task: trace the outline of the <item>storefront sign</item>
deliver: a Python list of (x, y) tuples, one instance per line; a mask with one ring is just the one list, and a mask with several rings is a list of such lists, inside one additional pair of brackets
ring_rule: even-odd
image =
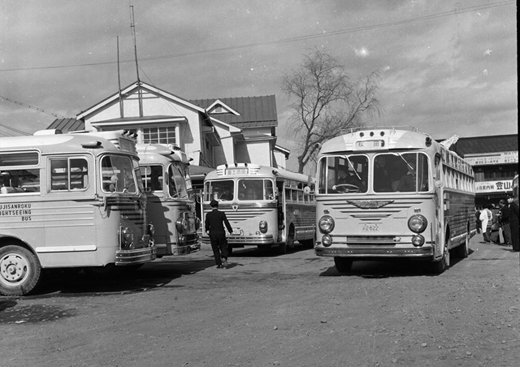
[(475, 182), (475, 191), (477, 194), (484, 193), (499, 193), (501, 192), (506, 193), (512, 191), (512, 180), (506, 180), (504, 181), (493, 181)]
[(512, 151), (510, 152), (501, 152), (481, 154), (469, 154), (464, 156), (464, 160), (473, 166), (482, 165), (510, 164), (518, 163), (518, 151)]

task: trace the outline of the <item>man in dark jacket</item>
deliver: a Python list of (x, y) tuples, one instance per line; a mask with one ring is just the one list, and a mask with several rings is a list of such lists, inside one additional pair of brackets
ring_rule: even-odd
[(499, 202), (500, 212), (500, 223), (502, 227), (502, 231), (504, 239), (504, 242), (506, 246), (512, 246), (511, 239), (510, 216), (510, 211), (509, 204), (505, 199), (501, 199)]
[(205, 226), (205, 230), (209, 235), (214, 256), (217, 268), (226, 268), (228, 264), (227, 263), (228, 251), (224, 224), (230, 233), (234, 232), (227, 218), (225, 213), (218, 210), (218, 203), (216, 200), (212, 200), (210, 205), (213, 209), (212, 211), (206, 214)]
[(514, 201), (512, 197), (507, 200), (509, 201), (510, 215), (511, 240), (513, 251), (520, 251), (519, 234), (519, 208), (518, 204)]

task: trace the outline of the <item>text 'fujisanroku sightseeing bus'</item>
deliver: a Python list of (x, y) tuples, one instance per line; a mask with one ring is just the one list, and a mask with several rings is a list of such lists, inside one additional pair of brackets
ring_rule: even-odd
[(459, 257), (467, 257), (469, 249), (469, 239), (475, 234), (474, 221), (474, 176), (471, 166), (442, 143), (436, 142), (428, 135), (414, 131), (387, 129), (364, 129), (337, 137), (323, 144), (319, 153), (316, 197), (317, 203), (317, 225), (319, 230), (315, 251), (317, 255), (334, 257), (336, 267), (339, 272), (349, 272), (354, 260), (403, 258), (427, 260), (431, 262), (431, 271), (441, 274), (450, 264), (450, 250), (454, 249)]
[[(309, 187), (314, 185), (313, 179), (306, 175), (287, 171), (283, 169), (270, 167), (247, 163), (218, 166), (216, 170), (207, 174), (204, 181), (204, 188), (202, 206), (203, 222), (207, 213), (211, 210), (210, 201), (216, 199), (219, 203), (219, 210), (224, 211), (233, 229), (233, 233), (227, 236), (229, 248), (252, 245), (261, 248), (267, 248), (273, 245), (279, 245), (280, 250), (283, 254), (298, 241), (305, 246), (312, 247), (314, 242), (316, 210), (314, 196)], [(208, 233), (203, 232), (202, 239), (204, 243), (209, 243)]]
[(155, 258), (155, 250), (146, 219), (146, 201), (138, 165), (138, 158), (135, 148), (135, 141), (120, 131), (93, 134), (83, 133), (47, 135), (55, 131), (47, 130), (32, 136), (0, 138), (0, 293), (6, 295), (23, 295), (34, 289), (39, 282), (42, 268), (83, 268), (87, 271), (113, 265), (136, 267)]
[(148, 199), (147, 212), (149, 221), (154, 227), (154, 241), (157, 248), (157, 256), (178, 255), (184, 255), (200, 250), (200, 244), (198, 240), (197, 230), (201, 221), (196, 217), (194, 196), (192, 191), (191, 180), (188, 172), (189, 160), (185, 153), (178, 148), (171, 148), (162, 144), (137, 144), (137, 149), (140, 160), (139, 164), (146, 195)]

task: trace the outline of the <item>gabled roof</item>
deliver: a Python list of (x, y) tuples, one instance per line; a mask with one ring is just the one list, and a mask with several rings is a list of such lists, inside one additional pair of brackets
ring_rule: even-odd
[(222, 104), (222, 109), (228, 108), (239, 113), (239, 115), (233, 114), (218, 114), (219, 120), (230, 124), (240, 128), (269, 127), (275, 127), (278, 125), (275, 96), (270, 94), (269, 96), (245, 97), (238, 97), (205, 99), (191, 100), (190, 102), (206, 110), (210, 107), (214, 107), (215, 102), (218, 101)]
[[(139, 83), (140, 88), (144, 89), (154, 94), (162, 96), (164, 98), (169, 99), (187, 107), (202, 113), (205, 111), (199, 106), (195, 105), (189, 101), (153, 86), (141, 81)], [(78, 119), (82, 119), (89, 115), (106, 106), (117, 102), (119, 98), (119, 92), (116, 92), (102, 101), (90, 107), (86, 110), (79, 113), (77, 116)], [(123, 99), (125, 95), (133, 93), (134, 91), (138, 89), (138, 82), (135, 82), (124, 88), (121, 92)]]
[(501, 135), (489, 136), (469, 137), (459, 138), (455, 144), (450, 149), (454, 151), (461, 156), (472, 154), (478, 154), (500, 152), (518, 151), (518, 136), (516, 133), (511, 135)]
[(84, 121), (78, 120), (75, 118), (67, 118), (65, 119), (57, 119), (52, 122), (47, 128), (48, 129), (58, 129), (62, 131), (64, 133), (66, 133), (70, 131), (78, 131), (83, 130), (85, 129), (85, 125)]

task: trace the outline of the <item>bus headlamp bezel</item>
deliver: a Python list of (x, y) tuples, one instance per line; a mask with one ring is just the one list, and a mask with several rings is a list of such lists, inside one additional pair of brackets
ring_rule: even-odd
[(329, 215), (325, 215), (320, 218), (318, 225), (320, 232), (324, 234), (328, 234), (332, 232), (333, 231), (335, 226), (335, 222), (333, 218)]
[(415, 233), (421, 233), (425, 231), (428, 225), (428, 220), (423, 215), (419, 214), (414, 214), (409, 218), (408, 222), (408, 226), (411, 231)]

